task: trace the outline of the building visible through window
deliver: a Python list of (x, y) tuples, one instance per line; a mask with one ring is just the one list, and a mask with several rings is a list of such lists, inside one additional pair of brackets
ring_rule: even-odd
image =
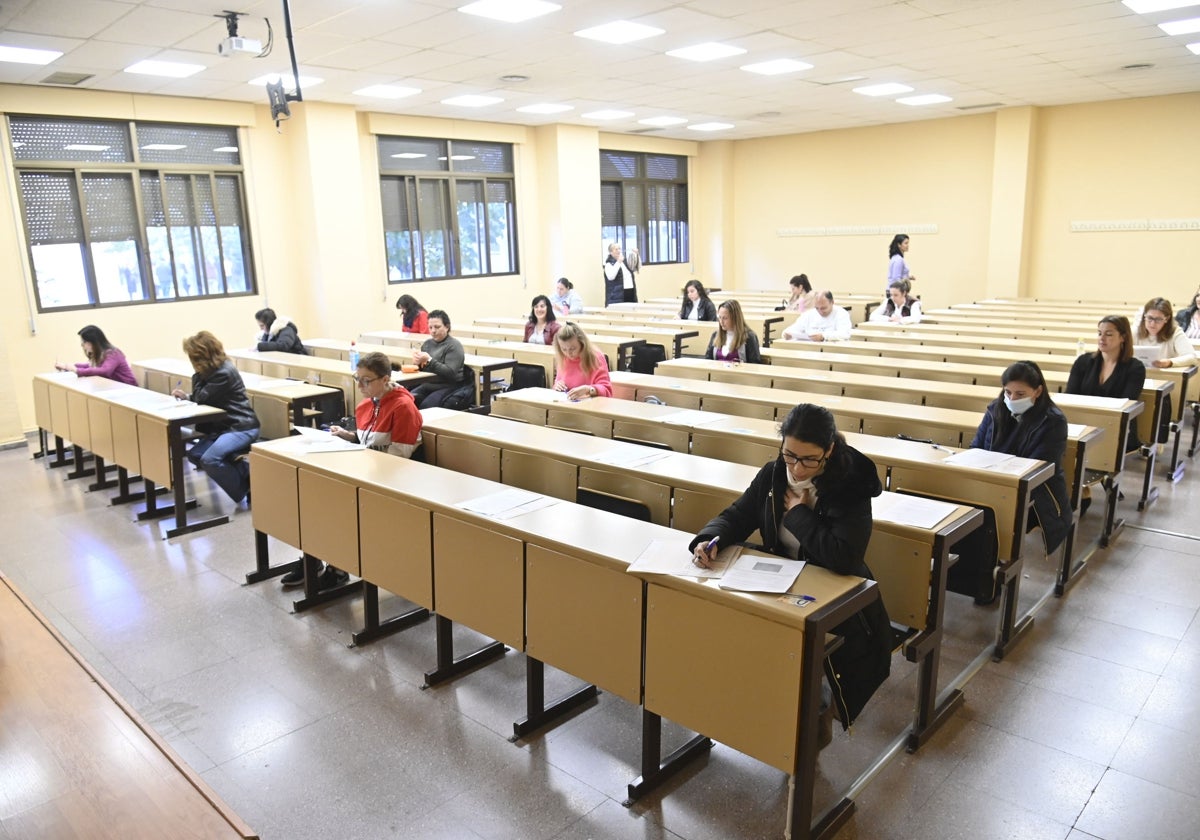
[(600, 150), (601, 189), (602, 254), (606, 254), (607, 244), (617, 242), (626, 252), (632, 245), (638, 248), (642, 263), (676, 263), (689, 261), (687, 174), (687, 157), (681, 156)]

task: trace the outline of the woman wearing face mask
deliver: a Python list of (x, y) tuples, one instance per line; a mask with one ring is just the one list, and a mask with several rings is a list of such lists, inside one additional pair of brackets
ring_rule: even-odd
[(1051, 398), (1042, 372), (1037, 364), (1031, 361), (1018, 361), (1009, 366), (1002, 375), (1002, 392), (988, 407), (970, 446), (1020, 457), (1047, 461), (1055, 467), (1054, 477), (1032, 490), (1032, 502), (1035, 521), (1030, 526), (1041, 525), (1047, 553), (1054, 551), (1067, 535), (1072, 521), (1072, 512), (1063, 466), (1068, 430), (1067, 419)]
[[(847, 444), (828, 409), (812, 404), (794, 406), (782, 423), (780, 455), (761, 469), (747, 490), (736, 501), (706, 525), (690, 544), (695, 565), (707, 568), (721, 547), (737, 545), (758, 529), (767, 551), (787, 558), (803, 560), (840, 574), (874, 578), (864, 559), (873, 527), (871, 499), (883, 492), (876, 467), (870, 459)], [(846, 729), (890, 671), (891, 648), (889, 619), (881, 601), (876, 601), (861, 613), (851, 617), (833, 631), (844, 638), (844, 644), (825, 661), (825, 672), (832, 689), (831, 701)], [(714, 549), (707, 548), (714, 538), (718, 541)]]

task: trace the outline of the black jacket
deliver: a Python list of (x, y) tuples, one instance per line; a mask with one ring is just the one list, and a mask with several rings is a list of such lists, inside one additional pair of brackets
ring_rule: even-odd
[(989, 405), (970, 446), (1017, 456), (1051, 462), (1055, 468), (1054, 476), (1033, 490), (1032, 499), (1034, 513), (1042, 529), (1047, 551), (1053, 552), (1067, 535), (1073, 520), (1068, 489), (1063, 468), (1063, 461), (1068, 433), (1068, 423), (1061, 410), (1050, 401), (1035, 405), (1014, 421), (1001, 396)]
[(242, 378), (231, 361), (227, 360), (216, 369), (207, 375), (195, 373), (192, 378), (192, 392), (189, 399), (199, 404), (224, 409), (228, 416), (227, 420), (197, 424), (198, 431), (208, 434), (230, 431), (246, 431), (259, 428), (260, 423), (247, 396)]
[(1178, 311), (1175, 316), (1176, 321), (1179, 327), (1186, 332), (1191, 325), (1192, 318), (1197, 310), (1196, 304), (1193, 304)]
[[(1080, 355), (1073, 364), (1068, 379), (1065, 393), (1101, 397), (1120, 398), (1140, 401), (1146, 374), (1144, 364), (1135, 357), (1117, 364), (1112, 374), (1103, 384), (1098, 381), (1103, 361), (1101, 354), (1096, 351)], [(1130, 423), (1126, 452), (1136, 451), (1141, 445), (1137, 430), (1136, 417)]]
[[(758, 364), (762, 363), (762, 359), (759, 341), (756, 333), (752, 330), (748, 330), (746, 336), (746, 342), (738, 348), (739, 362)], [(706, 348), (705, 359), (716, 359), (716, 347), (715, 343), (718, 339), (718, 333), (714, 331)]]
[(682, 305), (679, 317), (682, 321), (688, 319), (693, 306), (699, 305), (699, 321), (717, 321), (716, 308), (711, 299), (703, 297), (694, 303), (690, 300), (685, 301)]
[[(723, 546), (743, 543), (756, 529), (761, 533), (765, 549), (782, 556), (785, 552), (778, 536), (780, 521), (800, 542), (799, 558), (837, 573), (874, 579), (864, 560), (872, 529), (871, 499), (883, 491), (874, 462), (843, 442), (838, 442), (824, 472), (814, 479), (818, 497), (815, 508), (797, 504), (784, 515), (783, 506), (787, 484), (786, 469), (781, 457), (763, 467), (743, 495), (704, 527), (689, 547), (720, 535)], [(890, 620), (880, 599), (833, 630), (844, 639), (844, 644), (825, 661), (825, 670), (844, 729), (849, 726), (890, 672), (891, 650)]]
[(296, 326), (289, 320), (277, 319), (268, 331), (261, 336), (256, 349), (261, 352), (274, 351), (308, 355), (307, 351), (299, 338)]

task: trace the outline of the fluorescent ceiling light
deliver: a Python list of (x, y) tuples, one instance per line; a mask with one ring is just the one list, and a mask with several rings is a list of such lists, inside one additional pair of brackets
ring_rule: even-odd
[(234, 153), (238, 152), (238, 146), (222, 146), (222, 147), (213, 148), (213, 152), (220, 153)]
[(778, 59), (769, 61), (741, 66), (741, 70), (769, 76), (812, 69), (813, 65), (801, 61), (790, 59)]
[(142, 60), (123, 69), (125, 73), (159, 76), (173, 78), (187, 78), (207, 68), (203, 65), (155, 60)]
[(168, 144), (156, 143), (154, 144), (148, 144), (140, 146), (140, 150), (159, 151), (177, 151), (188, 147), (184, 144)]
[(1188, 43), (1187, 48), (1188, 49), (1195, 54), (1200, 55), (1200, 42), (1189, 44)]
[(584, 118), (598, 120), (613, 120), (629, 118), (634, 116), (633, 112), (618, 110), (607, 109), (590, 112), (582, 115)]
[(80, 151), (92, 151), (97, 152), (106, 151), (111, 148), (109, 145), (89, 144), (70, 144), (63, 147), (65, 150)]
[(683, 124), (687, 122), (685, 118), (668, 116), (658, 116), (639, 120), (639, 124), (664, 127)]
[(581, 30), (574, 32), (576, 36), (612, 44), (624, 44), (664, 34), (665, 30), (646, 25), (623, 20), (613, 22)]
[(420, 89), (402, 86), (380, 84), (369, 86), (353, 91), (354, 95), (377, 98), (392, 99), (397, 99), (407, 97), (421, 92)]
[[(252, 85), (262, 86), (281, 80), (286, 88), (295, 88), (296, 84), (295, 80), (291, 73), (284, 74), (276, 73), (270, 73), (251, 79), (248, 83)], [(309, 88), (320, 84), (324, 81), (322, 78), (300, 75), (299, 80), (301, 87)]]
[(516, 110), (523, 113), (538, 114), (551, 114), (560, 113), (573, 110), (573, 106), (564, 104), (550, 103), (541, 103), (518, 107)]
[(478, 1), (458, 8), (459, 12), (511, 23), (521, 22), (560, 10), (560, 5), (542, 0), (476, 0)]
[(457, 154), (450, 156), (450, 160), (455, 161), (474, 160), (476, 156), (472, 155), (467, 155)]
[(1198, 0), (1122, 0), (1122, 3), (1134, 12), (1140, 14), (1147, 14), (1198, 5)]
[(1200, 32), (1200, 18), (1193, 18), (1158, 24), (1159, 28), (1169, 35), (1182, 35)]
[(490, 105), (499, 103), (504, 101), (501, 97), (473, 94), (466, 94), (441, 100), (441, 104), (463, 107), (484, 107)]
[(853, 88), (853, 92), (871, 97), (908, 93), (914, 90), (912, 87), (898, 83), (880, 83), (882, 84), (871, 85)]
[(703, 131), (707, 132), (724, 130), (734, 128), (733, 124), (721, 122), (710, 122), (706, 123), (699, 123), (686, 126), (690, 130)]
[(952, 97), (936, 94), (926, 94), (908, 97), (903, 97), (896, 100), (899, 103), (914, 106), (918, 106), (942, 103), (952, 101)]
[(44, 65), (50, 63), (63, 55), (63, 52), (55, 50), (48, 50), (7, 46), (0, 46), (0, 61), (25, 64)]
[(403, 153), (398, 153), (390, 155), (392, 158), (401, 159), (419, 159), (427, 157), (426, 153), (405, 152)]
[(747, 50), (740, 48), (715, 42), (708, 42), (666, 52), (668, 56), (700, 62), (704, 62), (736, 55), (744, 54)]

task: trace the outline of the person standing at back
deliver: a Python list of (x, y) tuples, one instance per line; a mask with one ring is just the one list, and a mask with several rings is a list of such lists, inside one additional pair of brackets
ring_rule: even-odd
[(277, 316), (273, 309), (265, 308), (258, 311), (255, 316), (261, 333), (255, 349), (261, 352), (274, 351), (308, 355), (298, 335), (298, 330), (293, 321), (287, 317)]
[(907, 280), (910, 284), (916, 281), (915, 276), (910, 273), (906, 260), (906, 256), (909, 249), (909, 235), (901, 233), (894, 236), (889, 246), (889, 258), (888, 281)]
[(637, 294), (634, 273), (627, 265), (620, 245), (613, 241), (608, 247), (608, 255), (603, 266), (605, 279), (606, 297), (606, 305), (624, 302), (637, 302)]

